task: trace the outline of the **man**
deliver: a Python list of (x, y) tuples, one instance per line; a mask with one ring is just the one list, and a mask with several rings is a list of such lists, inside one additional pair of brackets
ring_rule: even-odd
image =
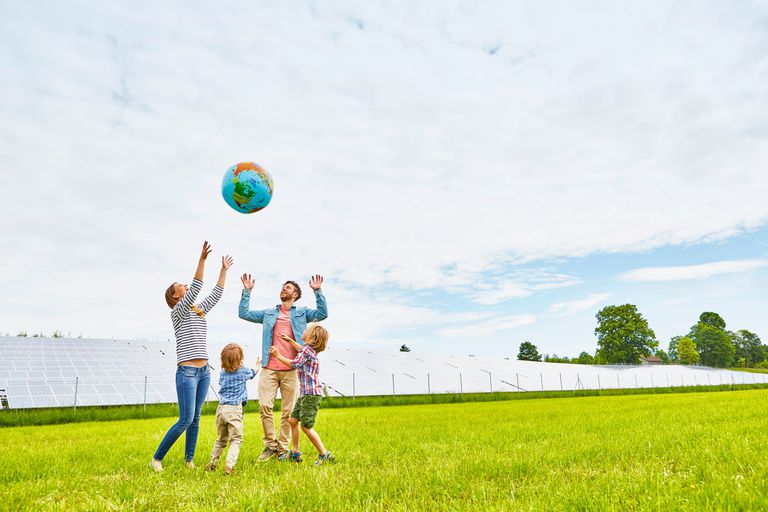
[[(323, 279), (320, 275), (313, 276), (308, 283), (315, 293), (316, 309), (297, 307), (293, 304), (301, 298), (301, 289), (295, 281), (286, 281), (280, 292), (281, 303), (273, 308), (261, 310), (249, 310), (250, 293), (256, 283), (250, 274), (244, 274), (241, 278), (243, 288), (239, 309), (239, 317), (245, 320), (263, 324), (262, 349), (262, 370), (259, 380), (258, 389), (260, 413), (264, 435), (263, 439), (265, 447), (258, 460), (265, 461), (276, 455), (280, 461), (287, 457), (290, 431), (289, 418), (300, 388), (296, 370), (270, 356), (270, 346), (275, 345), (288, 359), (293, 359), (298, 353), (290, 343), (282, 339), (281, 334), (298, 341), (309, 323), (324, 320), (327, 316), (327, 307), (325, 298), (320, 289)], [(279, 388), (281, 396), (281, 414), (279, 435), (276, 439), (273, 412), (273, 407)]]

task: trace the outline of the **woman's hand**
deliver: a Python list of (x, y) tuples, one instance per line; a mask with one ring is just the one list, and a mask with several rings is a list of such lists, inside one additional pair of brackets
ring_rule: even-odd
[(202, 282), (203, 278), (205, 264), (207, 256), (211, 253), (212, 249), (208, 241), (204, 241), (194, 277), (198, 280)]
[(211, 252), (212, 248), (208, 241), (204, 241), (200, 257), (200, 261), (205, 261), (207, 257)]
[(241, 277), (241, 281), (243, 285), (244, 288), (250, 291), (254, 288), (255, 284), (255, 282), (250, 274), (244, 273)]
[(222, 256), (222, 264), (217, 285), (218, 286), (223, 289), (225, 284), (227, 271), (233, 264), (233, 259), (230, 255)]

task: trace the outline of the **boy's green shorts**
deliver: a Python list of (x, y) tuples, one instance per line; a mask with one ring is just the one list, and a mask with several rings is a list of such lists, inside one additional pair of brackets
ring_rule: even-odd
[(298, 398), (292, 411), (290, 417), (299, 420), (302, 426), (308, 428), (312, 428), (315, 423), (317, 414), (320, 406), (321, 396), (317, 395), (303, 395)]

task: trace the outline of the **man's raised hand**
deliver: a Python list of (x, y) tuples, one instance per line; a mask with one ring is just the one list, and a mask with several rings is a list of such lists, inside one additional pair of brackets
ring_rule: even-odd
[(255, 282), (252, 277), (251, 274), (244, 273), (241, 277), (241, 281), (245, 289), (251, 290), (255, 287)]
[(319, 290), (321, 286), (323, 281), (323, 277), (320, 275), (315, 275), (310, 278), (309, 285), (313, 290)]

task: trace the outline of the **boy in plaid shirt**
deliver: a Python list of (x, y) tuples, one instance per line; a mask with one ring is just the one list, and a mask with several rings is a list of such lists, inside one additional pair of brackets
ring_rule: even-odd
[(326, 462), (334, 462), (335, 458), (324, 446), (319, 436), (313, 428), (319, 408), (322, 395), (322, 390), (318, 376), (319, 368), (318, 353), (324, 351), (327, 345), (328, 337), (328, 331), (317, 323), (310, 323), (301, 338), (304, 342), (304, 346), (299, 344), (288, 336), (282, 335), (282, 339), (292, 344), (298, 353), (295, 359), (291, 360), (282, 356), (277, 347), (273, 345), (270, 349), (270, 354), (283, 363), (297, 369), (300, 385), (300, 395), (290, 415), (289, 423), (291, 427), (292, 447), (289, 457), (292, 462), (302, 462), (301, 453), (299, 449), (300, 435), (298, 426), (301, 422), (301, 429), (316, 448), (319, 455), (314, 465), (320, 465)]
[[(241, 346), (231, 342), (223, 348), (221, 354), (221, 361), (222, 369), (219, 379), (219, 403), (216, 413), (216, 425), (218, 437), (214, 445), (210, 461), (204, 468), (209, 471), (215, 470), (224, 449), (229, 443), (229, 449), (226, 460), (225, 473), (231, 474), (237, 461), (242, 440), (243, 430), (243, 407), (247, 401), (246, 381), (254, 378), (258, 372), (252, 369), (243, 366), (244, 354)], [(258, 359), (256, 367), (260, 367)]]

